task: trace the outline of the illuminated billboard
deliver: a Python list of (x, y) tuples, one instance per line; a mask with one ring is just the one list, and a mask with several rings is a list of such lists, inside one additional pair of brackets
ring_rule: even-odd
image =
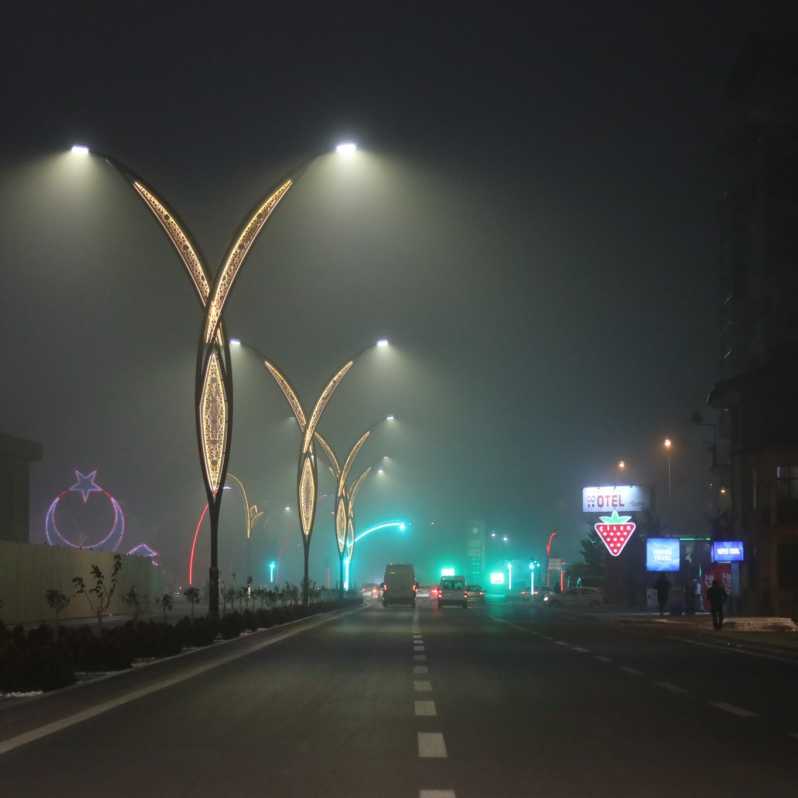
[(680, 568), (680, 542), (678, 538), (649, 538), (646, 542), (646, 570), (652, 572), (678, 572)]
[(489, 578), (491, 585), (505, 585), (505, 575), (503, 571), (498, 571), (490, 573)]
[(608, 511), (613, 511), (629, 513), (639, 512), (649, 509), (651, 501), (650, 489), (644, 486), (634, 485), (617, 485), (615, 486), (591, 486), (582, 488), (582, 496), (583, 512), (596, 514)]
[(744, 561), (744, 546), (743, 541), (716, 541), (712, 543), (712, 561), (716, 563), (721, 563), (740, 562)]

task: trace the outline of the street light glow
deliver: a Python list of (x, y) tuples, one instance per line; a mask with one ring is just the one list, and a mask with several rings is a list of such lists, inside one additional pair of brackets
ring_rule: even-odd
[(79, 155), (88, 155), (90, 151), (88, 146), (75, 144), (71, 148), (71, 153)]
[(388, 339), (382, 338), (384, 339), (379, 339), (375, 345), (379, 348), (386, 348), (390, 345)]
[(285, 506), (284, 509), (285, 512), (290, 512), (291, 509), (290, 506)]
[(666, 449), (671, 449), (672, 445), (672, 442), (670, 438), (665, 438), (664, 442), (663, 444)]
[(357, 148), (356, 143), (352, 142), (342, 142), (336, 146), (336, 152), (341, 155), (347, 156), (351, 156), (356, 152)]
[(389, 415), (386, 417), (386, 421), (391, 422), (395, 420), (395, 416), (393, 415)]
[(237, 338), (230, 338), (229, 341), (230, 345), (237, 346), (241, 345), (241, 340)]
[(620, 470), (624, 470), (626, 468), (626, 464), (624, 460), (619, 460), (618, 463), (618, 467)]
[(380, 468), (377, 472), (380, 476), (384, 475), (384, 469)]

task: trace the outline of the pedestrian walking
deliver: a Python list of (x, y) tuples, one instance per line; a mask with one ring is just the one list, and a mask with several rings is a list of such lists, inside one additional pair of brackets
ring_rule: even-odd
[(724, 618), (723, 608), (728, 596), (723, 586), (716, 577), (707, 592), (708, 599), (712, 616), (713, 626), (716, 630), (720, 630), (723, 624)]
[(668, 602), (671, 586), (670, 582), (665, 574), (663, 573), (658, 578), (654, 586), (657, 592), (657, 598), (660, 616), (664, 616)]

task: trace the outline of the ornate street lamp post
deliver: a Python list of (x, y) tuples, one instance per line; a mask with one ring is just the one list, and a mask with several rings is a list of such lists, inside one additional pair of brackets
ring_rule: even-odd
[(207, 496), (210, 527), (209, 613), (215, 618), (219, 611), (218, 527), (224, 485), (230, 454), (233, 412), (233, 380), (229, 345), (222, 323), (223, 310), (237, 277), (252, 246), (274, 210), (295, 182), (288, 178), (263, 198), (247, 217), (232, 241), (215, 275), (211, 276), (205, 261), (187, 227), (158, 195), (131, 171), (114, 158), (102, 156), (123, 175), (158, 221), (180, 257), (192, 282), (203, 310), (203, 322), (198, 343), (195, 379), (195, 410), (197, 437), (202, 473)]
[(297, 495), (304, 555), (303, 604), (307, 607), (309, 600), (309, 549), (315, 521), (318, 492), (318, 477), (314, 441), (319, 443), (329, 460), (331, 468), (336, 475), (340, 469), (332, 449), (317, 431), (317, 427), (323, 412), (343, 378), (353, 365), (353, 360), (348, 361), (328, 382), (318, 399), (308, 421), (296, 392), (282, 373), (269, 360), (264, 360), (265, 367), (274, 378), (291, 408), (302, 435), (298, 462), (297, 481)]

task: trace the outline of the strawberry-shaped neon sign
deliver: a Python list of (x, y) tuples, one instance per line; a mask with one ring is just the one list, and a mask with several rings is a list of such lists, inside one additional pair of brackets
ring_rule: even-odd
[(636, 529), (636, 524), (630, 520), (632, 516), (620, 516), (615, 509), (610, 516), (600, 516), (600, 522), (593, 525), (595, 530), (612, 557), (618, 557), (621, 553)]

